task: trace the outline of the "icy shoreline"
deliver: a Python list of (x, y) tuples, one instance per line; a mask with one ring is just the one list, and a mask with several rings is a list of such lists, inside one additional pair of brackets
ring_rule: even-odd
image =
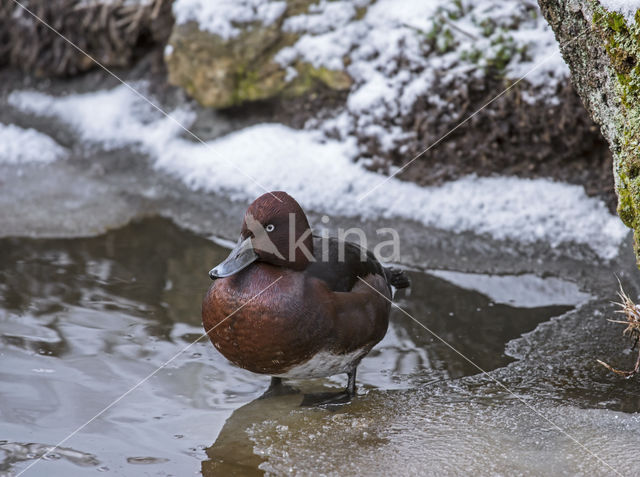
[(67, 156), (67, 151), (48, 136), (37, 131), (31, 128), (25, 129), (12, 124), (7, 125), (0, 123), (0, 164), (48, 163)]

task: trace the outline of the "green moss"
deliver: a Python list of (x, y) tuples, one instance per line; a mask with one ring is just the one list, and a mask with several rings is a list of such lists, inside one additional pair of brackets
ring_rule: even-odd
[(465, 11), (464, 6), (461, 0), (453, 0), (452, 7), (447, 10), (447, 16), (452, 20), (456, 20), (460, 18), (464, 15)]
[(260, 83), (258, 75), (255, 71), (248, 70), (250, 71), (242, 71), (238, 72), (236, 80), (236, 87), (232, 94), (232, 100), (234, 104), (239, 104), (248, 101), (253, 101), (265, 97), (266, 93)]
[(416, 30), (423, 34), (430, 45), (437, 53), (444, 54), (453, 51), (457, 45), (450, 23), (461, 18), (468, 13), (469, 8), (465, 6), (461, 0), (455, 0), (448, 4), (437, 8), (432, 20), (432, 24), (429, 31)]
[(365, 16), (368, 10), (368, 8), (367, 6), (364, 6), (360, 7), (356, 7), (356, 13), (354, 19), (355, 20), (362, 20)]
[(521, 60), (528, 60), (528, 55), (526, 46), (518, 46), (512, 36), (503, 31), (493, 36), (491, 40), (490, 49), (484, 50), (474, 47), (469, 50), (461, 51), (460, 56), (461, 60), (477, 64), (483, 68), (486, 72), (490, 72), (495, 75), (503, 75), (506, 71), (506, 67), (517, 54)]
[(496, 30), (496, 25), (495, 20), (494, 20), (490, 18), (484, 18), (479, 24), (479, 25), (482, 29), (482, 33), (484, 37), (490, 37)]
[(324, 67), (316, 68), (309, 64), (307, 64), (306, 74), (313, 80), (319, 81), (333, 89), (340, 90), (348, 89), (350, 87), (352, 82), (349, 76), (345, 72), (331, 70)]
[(478, 49), (475, 48), (468, 51), (462, 51), (460, 54), (460, 58), (464, 61), (468, 61), (474, 63), (479, 63), (482, 57), (482, 52)]
[(292, 81), (284, 92), (286, 96), (299, 96), (315, 89), (319, 84), (323, 84), (334, 90), (338, 91), (347, 89), (351, 86), (352, 82), (351, 78), (345, 72), (338, 70), (331, 70), (324, 67), (317, 68), (308, 63), (299, 63), (294, 66), (298, 74)]
[[(481, 37), (489, 40), (490, 44), (488, 48), (485, 41), (482, 46), (478, 46), (476, 41), (469, 49), (459, 50), (460, 60), (475, 64), (487, 73), (499, 76), (504, 75), (507, 65), (517, 56), (522, 61), (528, 60), (526, 47), (518, 45), (511, 32), (519, 28), (520, 20), (512, 17), (508, 25), (499, 26), (498, 21), (489, 17), (478, 18), (474, 15), (470, 15), (472, 4), (459, 1), (453, 1), (446, 5), (438, 7), (432, 19), (432, 26), (428, 32), (422, 32), (431, 48), (438, 54), (445, 54), (456, 50), (460, 45), (457, 39), (460, 33), (465, 34), (464, 26), (458, 27), (453, 21), (466, 16), (479, 28)], [(466, 34), (471, 36), (477, 33), (473, 31)], [(461, 29), (456, 33), (457, 28)]]
[(298, 74), (291, 82), (285, 82), (285, 73), (274, 67), (273, 72), (268, 78), (261, 76), (254, 70), (239, 67), (234, 82), (235, 86), (233, 90), (230, 105), (238, 105), (245, 102), (258, 100), (279, 95), (286, 97), (296, 97), (312, 92), (320, 85), (324, 85), (336, 91), (347, 89), (351, 86), (352, 80), (345, 72), (331, 70), (324, 67), (316, 68), (308, 63), (298, 63), (295, 67)]
[(616, 177), (616, 190), (618, 197), (617, 213), (625, 225), (634, 229), (634, 245), (639, 266), (640, 264), (640, 89), (640, 26), (640, 11), (636, 12), (635, 21), (628, 25), (623, 15), (605, 10), (596, 0), (591, 0), (594, 9), (593, 22), (594, 29), (601, 37), (611, 65), (611, 77), (614, 81), (615, 87), (614, 94), (620, 105), (614, 119), (615, 136), (617, 140), (612, 146), (614, 157), (614, 170)]
[(610, 28), (617, 32), (622, 32), (620, 31), (626, 30), (626, 23), (623, 16), (617, 12), (611, 12), (607, 17), (608, 24)]
[(640, 90), (640, 29), (637, 22), (629, 26), (622, 15), (616, 12), (609, 12), (596, 3), (593, 19), (594, 26), (605, 41), (605, 48), (610, 59), (612, 67), (616, 75), (618, 92), (625, 108), (636, 108)]
[(512, 36), (505, 33), (500, 33), (492, 39), (491, 46), (494, 47), (493, 54), (488, 56), (487, 61), (489, 67), (493, 68), (499, 72), (503, 72), (508, 64), (517, 52), (518, 49)]
[(637, 220), (636, 217), (638, 216), (636, 207), (635, 207), (631, 190), (632, 188), (628, 177), (624, 174), (620, 172), (620, 184), (618, 188), (618, 201), (617, 212), (624, 224), (631, 228), (635, 228)]
[(424, 32), (421, 30), (415, 29), (423, 34), (427, 41), (436, 52), (440, 54), (444, 54), (453, 51), (457, 45), (452, 30), (442, 15), (436, 15), (432, 21), (432, 27), (428, 32)]

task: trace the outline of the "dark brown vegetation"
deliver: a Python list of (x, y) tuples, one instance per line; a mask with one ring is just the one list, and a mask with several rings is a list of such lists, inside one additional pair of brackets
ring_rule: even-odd
[[(170, 34), (173, 24), (171, 9), (172, 0), (152, 0), (148, 2), (133, 2), (125, 0), (115, 0), (105, 3), (89, 0), (21, 0), (21, 4), (72, 42), (105, 66), (112, 67), (127, 67), (152, 47), (165, 44)], [(68, 76), (84, 72), (97, 66), (91, 59), (11, 0), (3, 0), (0, 4), (0, 66), (8, 65), (39, 76)]]
[[(620, 290), (618, 294), (621, 301), (614, 303), (621, 307), (617, 312), (625, 316), (627, 320), (608, 320), (614, 323), (625, 324), (628, 326), (623, 330), (623, 335), (629, 335), (633, 342), (632, 350), (636, 348), (640, 339), (640, 308), (634, 303), (620, 286)], [(634, 368), (629, 371), (624, 371), (616, 369), (600, 360), (597, 361), (611, 371), (626, 378), (632, 377), (640, 371), (640, 349), (638, 349), (638, 356)]]

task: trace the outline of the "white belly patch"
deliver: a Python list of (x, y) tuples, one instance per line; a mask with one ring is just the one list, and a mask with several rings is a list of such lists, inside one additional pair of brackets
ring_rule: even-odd
[(280, 374), (274, 374), (275, 377), (292, 378), (302, 379), (303, 378), (319, 378), (352, 371), (355, 363), (368, 352), (365, 348), (346, 354), (335, 354), (328, 351), (321, 351), (305, 362), (295, 366), (284, 373)]

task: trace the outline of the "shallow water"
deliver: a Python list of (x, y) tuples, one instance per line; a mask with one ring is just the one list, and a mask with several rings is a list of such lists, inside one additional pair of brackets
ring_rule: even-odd
[[(0, 373), (0, 417), (2, 433), (0, 444), (0, 470), (5, 476), (17, 473), (163, 364), (171, 362), (23, 474), (56, 476), (85, 475), (89, 469), (117, 475), (192, 475), (202, 468), (206, 475), (221, 469), (243, 473), (264, 463), (253, 447), (264, 453), (264, 427), (279, 419), (316, 419), (334, 411), (299, 408), (301, 394), (270, 400), (254, 400), (266, 389), (268, 379), (231, 366), (205, 339), (192, 344), (201, 334), (200, 301), (210, 283), (206, 271), (225, 257), (227, 250), (164, 219), (148, 219), (93, 238), (57, 239), (0, 239), (0, 355), (3, 363)], [(573, 284), (553, 278), (543, 279), (531, 275), (496, 277), (473, 275), (472, 283), (484, 283), (481, 292), (462, 287), (466, 274), (410, 272), (413, 284), (410, 294), (399, 294), (398, 303), (425, 326), (455, 346), (487, 372), (513, 361), (505, 352), (505, 343), (590, 298)], [(387, 336), (363, 362), (359, 370), (360, 397), (338, 413), (343, 416), (353, 407), (360, 414), (378, 415), (381, 398), (478, 373), (476, 368), (407, 317), (395, 310)], [(340, 388), (346, 381), (341, 377), (294, 383), (305, 392)], [(374, 437), (367, 447), (385, 442), (386, 437)], [(303, 459), (289, 463), (299, 470)], [(353, 464), (345, 456), (344, 465)]]

